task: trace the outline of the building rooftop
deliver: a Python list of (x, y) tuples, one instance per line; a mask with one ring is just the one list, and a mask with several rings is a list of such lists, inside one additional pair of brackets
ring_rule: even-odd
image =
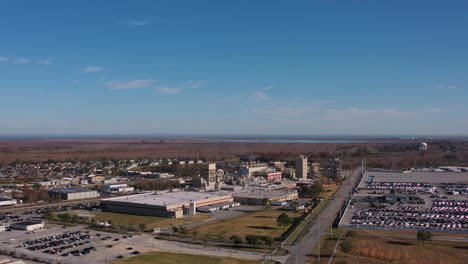
[(291, 194), (298, 191), (294, 190), (288, 189), (280, 189), (282, 190), (274, 189), (256, 189), (252, 188), (246, 190), (235, 193), (233, 196), (237, 197), (256, 198), (263, 198), (274, 199), (281, 196)]
[(367, 181), (371, 176), (373, 182), (422, 182), (435, 184), (442, 183), (468, 183), (468, 172), (457, 172), (423, 171), (413, 171), (409, 172), (391, 171), (387, 171), (367, 170), (359, 186), (361, 188), (365, 187)]
[(0, 197), (0, 201), (8, 201), (15, 200), (15, 199), (7, 197)]
[(53, 188), (49, 190), (50, 192), (63, 193), (73, 193), (86, 192), (95, 191), (93, 190), (81, 188), (74, 188), (70, 187), (68, 188)]
[(41, 221), (24, 221), (22, 222), (18, 222), (12, 223), (12, 225), (16, 225), (25, 226), (34, 225), (44, 223)]
[(224, 198), (232, 196), (218, 193), (202, 192), (182, 192), (163, 192), (155, 194), (142, 194), (126, 196), (107, 199), (103, 201), (110, 201), (131, 203), (140, 204), (146, 204), (160, 206), (175, 206), (189, 203), (193, 201), (197, 201), (209, 199)]

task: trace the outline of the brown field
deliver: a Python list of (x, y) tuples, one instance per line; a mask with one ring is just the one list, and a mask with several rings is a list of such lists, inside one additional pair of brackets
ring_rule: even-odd
[(280, 152), (297, 154), (297, 153), (320, 152), (332, 152), (337, 150), (337, 144), (282, 144), (260, 143), (234, 143), (189, 141), (175, 140), (142, 140), (109, 140), (102, 139), (96, 140), (86, 140), (18, 140), (14, 141), (0, 140), (0, 161), (7, 162), (11, 162), (16, 160), (35, 161), (44, 161), (48, 159), (61, 160), (66, 160), (75, 159), (82, 160), (102, 158), (124, 159), (133, 158), (148, 158), (146, 157), (159, 158), (172, 157), (189, 158), (204, 157), (209, 159), (218, 160), (228, 158), (232, 158), (247, 153)]
[(232, 235), (237, 235), (243, 238), (247, 235), (270, 236), (274, 238), (279, 236), (287, 230), (287, 227), (279, 227), (276, 221), (278, 216), (282, 213), (286, 213), (292, 218), (301, 214), (299, 213), (295, 214), (294, 212), (275, 210), (268, 210), (252, 213), (248, 213), (244, 215), (237, 217), (212, 223), (189, 230), (192, 235), (195, 230), (197, 235), (193, 235), (200, 238), (224, 239), (228, 240)]
[[(416, 240), (416, 232), (404, 231), (400, 231), (393, 233), (388, 231), (366, 230), (355, 230), (358, 235), (356, 237), (344, 238), (351, 241), (353, 248), (349, 254), (339, 251), (333, 263), (362, 264), (366, 263), (373, 264), (398, 263), (418, 264), (447, 263), (460, 264), (465, 263), (468, 258), (468, 242), (440, 241), (433, 240), (424, 244)], [(332, 240), (325, 240), (321, 251), (323, 256), (320, 263), (328, 263), (329, 259), (328, 257), (332, 252), (335, 245), (336, 241)], [(458, 234), (436, 233), (433, 237), (453, 237), (458, 238), (462, 236), (467, 237), (467, 234)], [(317, 263), (316, 260), (311, 258), (308, 263)]]
[(132, 225), (136, 227), (140, 224), (146, 224), (147, 228), (159, 228), (163, 227), (184, 225), (189, 224), (195, 222), (202, 221), (210, 219), (209, 215), (203, 214), (198, 214), (194, 216), (189, 216), (181, 218), (176, 219), (148, 216), (133, 215), (116, 213), (108, 212), (98, 212), (93, 214), (95, 215), (94, 218), (99, 221), (112, 221), (113, 224), (122, 225)]
[(271, 159), (292, 160), (299, 154), (305, 154), (315, 161), (324, 162), (331, 156), (338, 156), (344, 161), (343, 165), (345, 169), (354, 168), (365, 156), (369, 167), (404, 168), (419, 164), (427, 166), (434, 165), (468, 165), (468, 143), (464, 140), (459, 139), (447, 140), (424, 140), (429, 143), (429, 150), (422, 155), (415, 148), (422, 140), (400, 139), (355, 139), (370, 142), (357, 144), (339, 144), (331, 143), (315, 144), (293, 143), (251, 143), (229, 142), (209, 142), (198, 139), (164, 139), (58, 139), (36, 140), (0, 140), (0, 163), (10, 163), (16, 161), (76, 160), (85, 160), (105, 158), (110, 159), (165, 158), (201, 158), (214, 161), (237, 159), (242, 155), (250, 155), (253, 159), (264, 158)]
[(193, 255), (185, 254), (178, 254), (166, 252), (150, 252), (145, 254), (127, 259), (114, 262), (114, 263), (119, 264), (257, 264), (262, 262), (260, 261), (239, 259), (222, 257), (208, 256)]

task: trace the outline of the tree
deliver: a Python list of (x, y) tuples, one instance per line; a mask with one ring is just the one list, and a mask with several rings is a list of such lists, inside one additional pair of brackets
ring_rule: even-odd
[(187, 228), (183, 226), (179, 226), (178, 231), (179, 229), (179, 233), (185, 235), (183, 234), (187, 234)]
[(71, 217), (70, 221), (73, 223), (77, 223), (79, 220), (79, 216), (76, 214), (72, 214)]
[(344, 241), (341, 245), (341, 250), (346, 253), (350, 252), (352, 250), (352, 246), (351, 241), (348, 240)]
[(246, 242), (251, 245), (252, 245), (256, 246), (254, 245), (260, 244), (260, 240), (257, 236), (253, 235), (247, 235), (245, 238)]
[(270, 246), (272, 245), (274, 240), (273, 239), (272, 237), (268, 236), (262, 236), (261, 238), (265, 243), (266, 245)]
[(320, 182), (316, 182), (317, 183), (313, 183), (315, 184), (311, 186), (306, 189), (305, 193), (306, 197), (314, 197), (318, 196), (322, 191), (323, 193), (323, 186)]
[(242, 239), (241, 237), (237, 235), (234, 235), (230, 237), (230, 239), (236, 246), (242, 243)]
[(144, 223), (140, 223), (139, 225), (139, 229), (144, 232), (147, 228), (147, 225)]
[(279, 215), (277, 219), (277, 225), (281, 227), (285, 227), (290, 225), (292, 221), (290, 217), (285, 213), (283, 213)]
[(44, 213), (43, 218), (44, 218), (50, 221), (54, 220), (55, 218), (55, 214), (50, 210), (48, 210)]
[(357, 233), (356, 232), (352, 230), (348, 230), (345, 235), (347, 237), (353, 237), (357, 236)]
[(266, 198), (262, 199), (262, 206), (263, 206), (265, 210), (267, 210), (271, 209), (271, 203), (270, 199)]
[(433, 236), (431, 232), (427, 230), (419, 230), (417, 233), (417, 240), (422, 242), (424, 246), (425, 241), (431, 241)]

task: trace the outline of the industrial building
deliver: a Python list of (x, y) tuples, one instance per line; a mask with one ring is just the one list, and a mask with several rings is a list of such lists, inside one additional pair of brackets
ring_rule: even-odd
[(31, 231), (44, 228), (44, 222), (42, 221), (25, 221), (23, 222), (19, 222), (13, 223), (10, 225), (10, 229), (18, 230), (22, 230)]
[(282, 177), (282, 173), (280, 172), (261, 172), (259, 173), (255, 173), (254, 175), (255, 177), (259, 177), (263, 178), (267, 181), (281, 181)]
[(195, 209), (199, 212), (211, 213), (220, 210), (228, 210), (231, 208), (237, 207), (241, 205), (240, 204), (239, 202), (226, 202), (222, 203), (214, 204), (198, 207)]
[(303, 179), (307, 179), (308, 171), (308, 159), (302, 155), (300, 155), (298, 159), (296, 161), (296, 178)]
[(329, 174), (332, 179), (337, 182), (339, 182), (342, 178), (342, 169), (341, 160), (338, 158), (333, 158), (329, 160)]
[(245, 165), (241, 165), (239, 169), (239, 175), (251, 177), (253, 173), (258, 173), (266, 171), (268, 169), (268, 165), (265, 163), (256, 163), (258, 164)]
[(12, 198), (4, 197), (0, 197), (0, 206), (6, 206), (13, 205), (17, 204), (17, 200)]
[(194, 215), (198, 206), (199, 207), (208, 206), (214, 204), (225, 203), (233, 201), (232, 195), (219, 193), (205, 192), (188, 192), (183, 191), (179, 192), (167, 192), (135, 195), (113, 198), (102, 200), (101, 203), (103, 210), (114, 212), (131, 214), (155, 216), (173, 218), (180, 218), (186, 215)]
[(49, 196), (53, 197), (57, 197), (58, 196), (63, 200), (70, 200), (85, 199), (89, 199), (98, 197), (99, 195), (96, 191), (87, 189), (77, 188), (53, 188), (48, 191)]
[(273, 202), (276, 201), (287, 201), (294, 200), (298, 199), (298, 194), (297, 190), (287, 189), (277, 189), (251, 188), (253, 189), (248, 189), (238, 193), (234, 194), (234, 201), (250, 205), (262, 205), (264, 199), (266, 198)]
[(114, 193), (130, 192), (134, 191), (134, 187), (131, 187), (129, 186), (125, 183), (109, 183), (103, 185), (103, 189), (105, 192)]

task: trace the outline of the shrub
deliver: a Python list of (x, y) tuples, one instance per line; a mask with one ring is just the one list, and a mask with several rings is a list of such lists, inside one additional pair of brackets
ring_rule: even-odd
[(238, 245), (242, 243), (242, 239), (241, 237), (237, 235), (234, 235), (230, 237), (230, 239), (234, 244)]
[(283, 213), (279, 215), (277, 219), (277, 225), (280, 226), (286, 226), (290, 225), (292, 221), (291, 222), (291, 218), (285, 213)]
[(349, 253), (352, 249), (352, 245), (350, 241), (344, 241), (341, 245), (341, 250), (346, 253)]
[(356, 232), (352, 230), (348, 230), (345, 235), (347, 237), (356, 237), (357, 235), (357, 233)]
[(259, 237), (255, 236), (257, 235), (247, 235), (245, 238), (246, 242), (251, 245), (255, 245), (253, 246), (260, 244), (261, 241), (260, 241)]

